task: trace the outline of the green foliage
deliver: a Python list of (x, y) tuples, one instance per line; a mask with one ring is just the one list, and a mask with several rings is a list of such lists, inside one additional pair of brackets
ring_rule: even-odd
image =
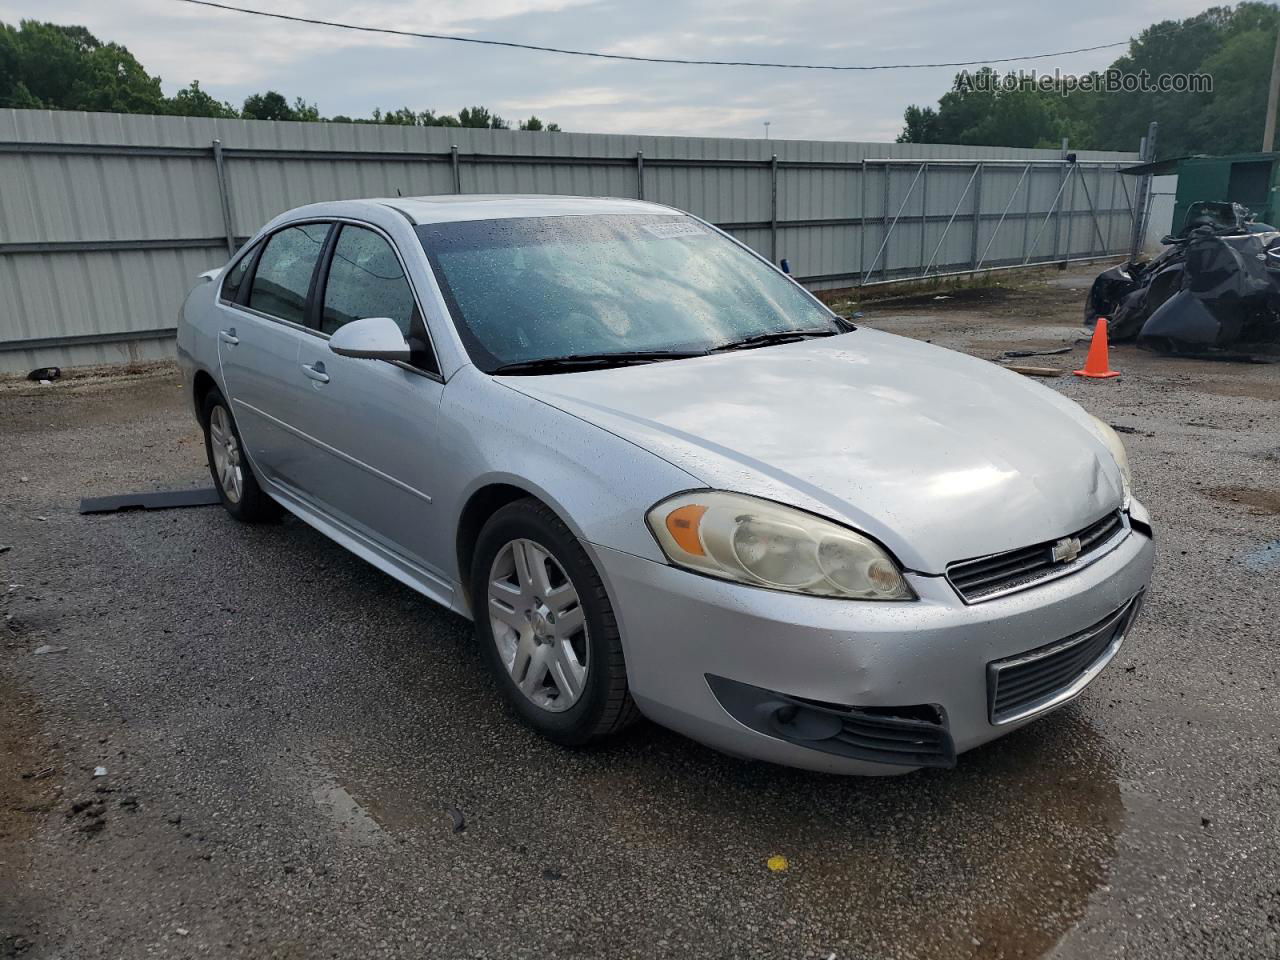
[(953, 89), (942, 96), (937, 109), (913, 105), (907, 108), (899, 141), (1014, 146), (1055, 146), (1066, 136), (1075, 148), (1133, 150), (1153, 119), (1159, 123), (1158, 151), (1161, 156), (1203, 153), (1251, 152), (1260, 148), (1270, 70), (1280, 13), (1273, 5), (1245, 1), (1233, 7), (1215, 7), (1181, 21), (1163, 21), (1144, 30), (1109, 69), (1127, 74), (1209, 74), (1213, 80), (1213, 91), (1188, 93), (1149, 91), (1121, 92), (1041, 90), (981, 91), (964, 90), (964, 74), (957, 75)]
[[(27, 20), (16, 27), (0, 22), (0, 107), (158, 114), (201, 117), (326, 122), (317, 105), (297, 96), (292, 103), (278, 91), (270, 90), (248, 96), (239, 109), (208, 94), (195, 79), (170, 98), (163, 95), (160, 78), (151, 76), (123, 45), (101, 42), (84, 28)], [(376, 108), (370, 119), (335, 116), (333, 122), (510, 129), (510, 124), (483, 106), (466, 107), (456, 115), (414, 110), (406, 106), (386, 113)], [(531, 117), (519, 129), (559, 131), (559, 126)]]
[(230, 103), (217, 100), (201, 88), (198, 81), (193, 80), (190, 85), (182, 89), (168, 102), (166, 112), (174, 115), (194, 117), (237, 118), (241, 115)]
[(16, 29), (0, 23), (0, 106), (118, 112), (163, 112), (164, 101), (159, 78), (151, 77), (124, 47), (116, 44), (104, 44), (82, 27), (70, 27), (27, 20)]

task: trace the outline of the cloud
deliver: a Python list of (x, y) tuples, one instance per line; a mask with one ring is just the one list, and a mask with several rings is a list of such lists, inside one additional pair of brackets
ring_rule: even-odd
[[(256, 18), (163, 0), (0, 0), (0, 21), (31, 18), (84, 25), (101, 38), (124, 43), (170, 92), (194, 79), (219, 98), (239, 103), (247, 94), (269, 88), (316, 103), (324, 114), (368, 115), (375, 107), (455, 112), (464, 105), (485, 104), (512, 120), (534, 113), (569, 130), (707, 136), (759, 136), (767, 119), (774, 138), (893, 140), (907, 104), (933, 104), (951, 83), (952, 68), (856, 73), (626, 63), (366, 33)], [(952, 61), (1006, 56), (1122, 40), (1161, 19), (1189, 16), (1204, 9), (1209, 0), (1134, 0), (1122, 7), (1109, 0), (1075, 0), (1068, 14), (1022, 0), (989, 0), (980, 7), (932, 0), (905, 0), (892, 4), (853, 4), (843, 0), (609, 0), (362, 0), (238, 0), (241, 4), (279, 12), (368, 25), (644, 56), (845, 64)], [(1109, 65), (1121, 49), (1021, 65), (1078, 72)]]

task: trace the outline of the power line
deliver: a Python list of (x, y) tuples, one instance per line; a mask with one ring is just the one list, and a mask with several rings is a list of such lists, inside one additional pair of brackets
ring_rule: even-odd
[(599, 59), (663, 64), (841, 71), (863, 71), (963, 67), (1051, 58), (1127, 46), (1127, 40), (1056, 52), (968, 61), (866, 65), (842, 65), (804, 64), (746, 61), (728, 61), (651, 57), (569, 49), (506, 41), (421, 32), (399, 29), (352, 24), (245, 8), (207, 0), (174, 0), (184, 3), (255, 16), (361, 32), (492, 46)]

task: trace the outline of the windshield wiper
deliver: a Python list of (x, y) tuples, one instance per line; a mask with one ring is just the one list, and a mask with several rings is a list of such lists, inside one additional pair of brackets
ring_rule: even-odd
[(829, 329), (813, 329), (809, 330), (794, 330), (776, 331), (752, 335), (741, 339), (721, 344), (714, 348), (714, 352), (744, 349), (799, 341), (807, 339), (837, 335), (841, 331)]
[(576, 354), (524, 360), (501, 365), (489, 372), (495, 374), (533, 374), (577, 370), (602, 369), (614, 367), (704, 356), (703, 352), (654, 350), (591, 354)]

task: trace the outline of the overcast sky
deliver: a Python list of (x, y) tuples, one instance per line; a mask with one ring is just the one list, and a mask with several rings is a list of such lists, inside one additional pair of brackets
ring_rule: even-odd
[[(316, 102), (322, 114), (368, 115), (375, 107), (457, 112), (463, 106), (482, 103), (512, 121), (535, 114), (573, 131), (759, 137), (767, 120), (774, 138), (892, 141), (900, 131), (903, 110), (910, 103), (933, 104), (950, 83), (953, 68), (856, 73), (622, 63), (447, 42), (364, 34), (195, 7), (172, 0), (0, 0), (0, 20), (11, 23), (30, 18), (86, 26), (102, 40), (124, 43), (150, 72), (161, 76), (168, 94), (196, 78), (212, 94), (238, 105), (248, 93), (270, 89)], [(1079, 0), (1070, 4), (1009, 0), (958, 3), (941, 0), (890, 0), (873, 3), (808, 0), (226, 0), (234, 5), (368, 25), (621, 53), (672, 57), (847, 64), (972, 60), (1047, 52), (1127, 39), (1153, 22), (1190, 16), (1208, 7), (1206, 0)], [(1107, 66), (1122, 48), (1012, 65), (1076, 73)]]

